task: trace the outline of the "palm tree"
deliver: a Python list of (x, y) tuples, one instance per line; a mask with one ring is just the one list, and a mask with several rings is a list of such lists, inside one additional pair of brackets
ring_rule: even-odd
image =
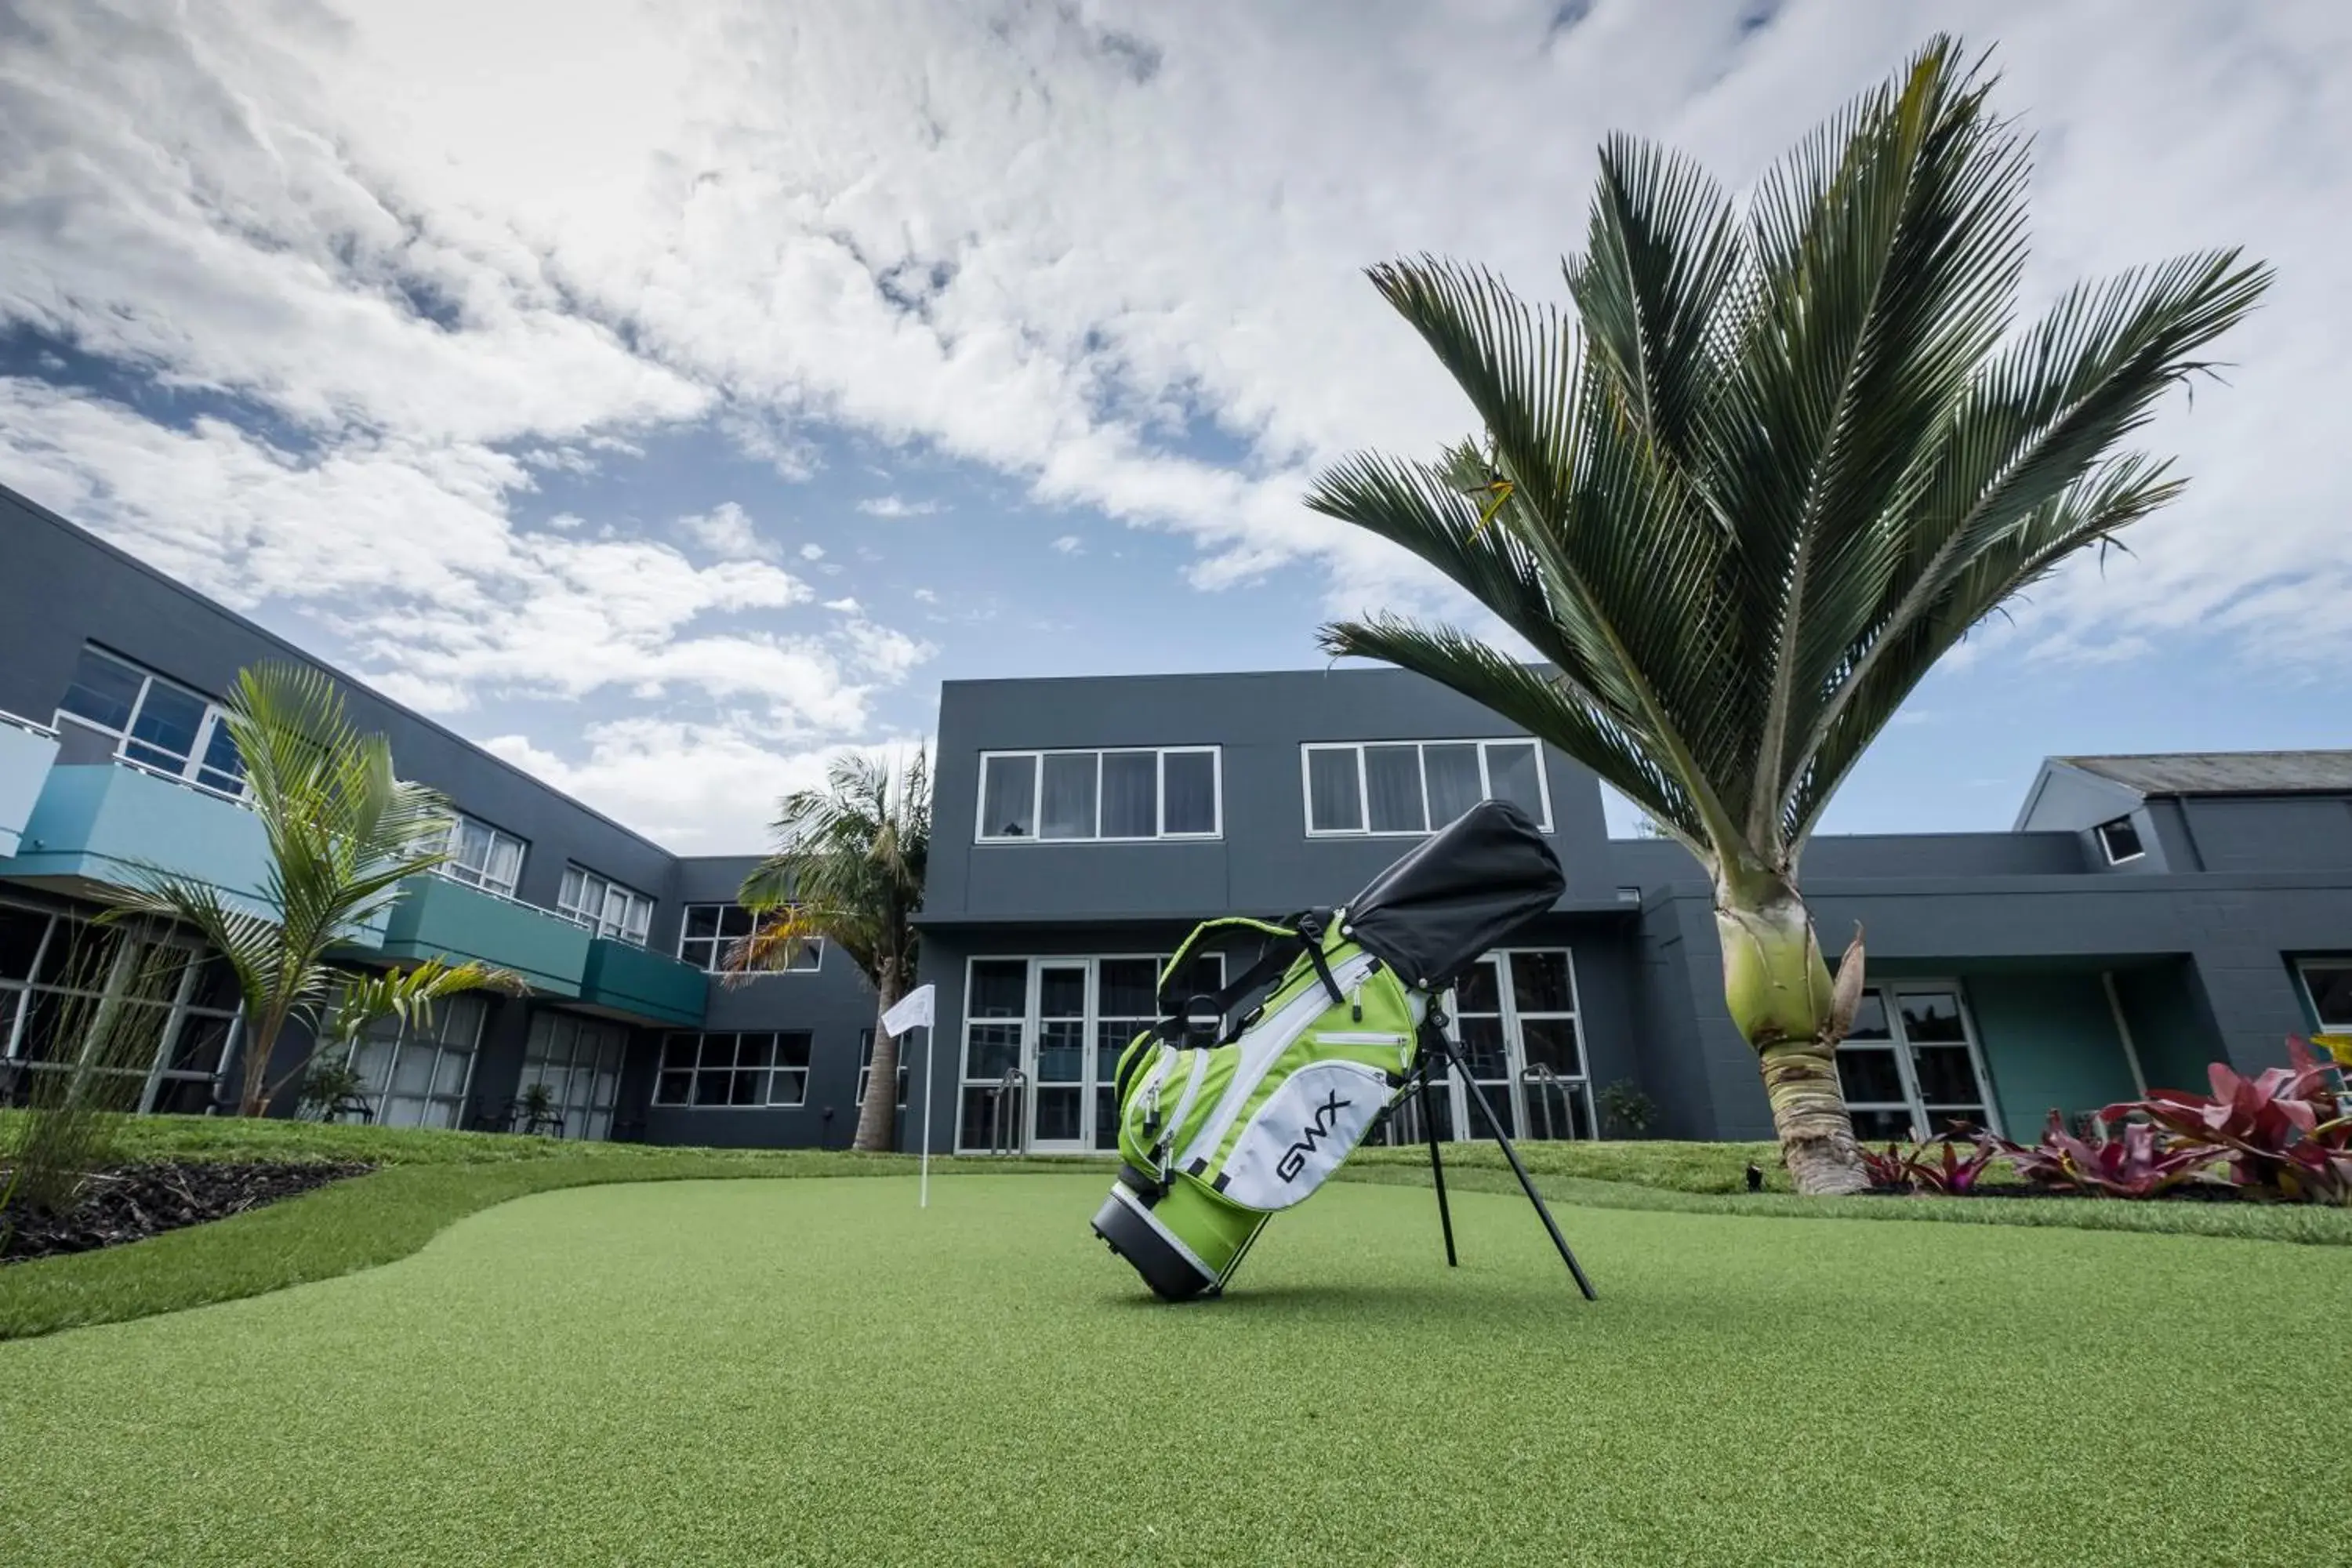
[[(360, 980), (328, 957), (396, 901), (403, 880), (441, 864), (450, 806), (436, 791), (396, 778), (387, 741), (355, 730), (331, 681), (313, 668), (268, 664), (242, 671), (224, 714), (244, 767), (248, 804), (264, 828), (269, 856), (261, 898), (278, 912), (273, 919), (232, 903), (213, 885), (156, 868), (141, 868), (129, 886), (110, 890), (109, 920), (141, 913), (191, 926), (222, 954), (238, 979), (246, 1023), (239, 1113), (264, 1115), (276, 1092), (302, 1071), (322, 1045), (351, 1040), (375, 1017), (428, 1012), (433, 999), (476, 987), (520, 990), (516, 975), (478, 963), (443, 964), (438, 960)], [(273, 1083), (268, 1072), (284, 1028), (294, 1021), (313, 1026), (313, 1047)]]
[(1833, 1057), (1862, 992), (1861, 931), (1832, 979), (1799, 889), (1801, 853), (1832, 794), (1903, 700), (1944, 653), (2022, 588), (2180, 493), (2168, 463), (2116, 447), (2203, 363), (2195, 355), (2255, 305), (2269, 274), (2231, 251), (2197, 255), (2070, 290), (2030, 330), (2011, 331), (2025, 246), (2026, 142), (1987, 108), (1992, 76), (1940, 37), (1763, 175), (1741, 211), (1682, 155), (1619, 136), (1604, 142), (1584, 253), (1564, 263), (1570, 311), (1524, 303), (1489, 273), (1428, 258), (1373, 268), (1370, 279), (1469, 395), (1481, 432), (1430, 463), (1358, 454), (1319, 477), (1308, 504), (1401, 544), (1449, 575), (1535, 650), (1535, 668), (1456, 630), (1388, 615), (1322, 628), (1326, 651), (1393, 662), (1465, 693), (1591, 767), (1698, 857), (1712, 881), (1730, 1016), (1759, 1055), (1785, 1160), (1803, 1192), (1853, 1191), (1864, 1184)]
[(778, 847), (744, 881), (739, 899), (760, 922), (726, 957), (727, 969), (737, 975), (789, 966), (808, 942), (824, 940), (849, 956), (877, 993), (877, 1016), (866, 1087), (852, 1146), (861, 1152), (887, 1152), (893, 1148), (898, 1046), (879, 1021), (908, 989), (917, 971), (919, 935), (912, 922), (921, 906), (931, 827), (927, 759), (919, 751), (903, 769), (870, 753), (846, 752), (831, 764), (825, 787), (798, 790), (783, 798), (773, 829)]

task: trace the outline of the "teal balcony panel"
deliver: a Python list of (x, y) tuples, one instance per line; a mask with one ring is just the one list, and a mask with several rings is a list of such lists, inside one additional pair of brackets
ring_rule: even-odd
[(593, 942), (580, 996), (583, 1003), (652, 1023), (681, 1026), (699, 1025), (704, 1016), (709, 981), (705, 973), (678, 960), (606, 937)]
[(17, 854), (21, 835), (46, 784), (59, 747), (56, 734), (19, 725), (0, 715), (0, 858)]
[(395, 961), (473, 959), (516, 972), (539, 994), (567, 998), (580, 996), (593, 940), (587, 931), (550, 912), (435, 875), (411, 878), (389, 915), (381, 949), (382, 957)]
[(274, 920), (278, 912), (266, 893), (269, 857), (266, 835), (258, 819), (240, 803), (123, 764), (98, 763), (51, 766), (26, 822), (13, 857), (0, 862), (0, 878), (131, 886), (148, 868), (210, 884), (233, 904)]

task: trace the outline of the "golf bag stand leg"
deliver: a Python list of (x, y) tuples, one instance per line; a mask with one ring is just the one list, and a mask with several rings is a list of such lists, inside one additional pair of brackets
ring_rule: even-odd
[(1534, 1206), (1552, 1241), (1586, 1300), (1597, 1300), (1596, 1292), (1565, 1239), (1546, 1203), (1538, 1192), (1513, 1143), (1452, 1041), (1440, 1030), (1434, 1032), (1447, 1059), (1451, 1062), (1496, 1140), (1528, 1198)]
[(1425, 1055), (1421, 1065), (1419, 1091), (1422, 1117), (1424, 1125), (1446, 1254), (1449, 1268), (1458, 1267), (1454, 1239), (1450, 1218), (1450, 1208), (1445, 1189), (1435, 1111), (1429, 1070), (1433, 1058)]

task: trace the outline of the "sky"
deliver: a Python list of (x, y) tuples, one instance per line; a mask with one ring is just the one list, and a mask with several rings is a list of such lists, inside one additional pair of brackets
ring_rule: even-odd
[(2195, 477), (2185, 500), (2126, 535), (2133, 553), (2080, 562), (1971, 639), (1919, 689), (1830, 810), (1830, 832), (2005, 828), (2044, 753), (2347, 745), (2352, 637), (2352, 444), (2343, 432), (2352, 330), (2352, 8), (2336, 1), (1650, 0), (1126, 4), (871, 0), (659, 6), (624, 0), (0, 1), (0, 479), (681, 853), (756, 850), (777, 800), (844, 747), (924, 742), (944, 679), (1314, 667), (1318, 622), (1381, 606), (1477, 620), (1419, 563), (1300, 504), (1317, 469), (1362, 447), (1424, 455), (1470, 430), (1467, 405), (1361, 276), (1368, 263), (1428, 250), (1491, 265), (1528, 294), (1560, 299), (1559, 257), (1580, 239), (1600, 137), (1621, 129), (1688, 150), (1732, 190), (1939, 29), (1997, 48), (2000, 105), (2036, 138), (2029, 313), (2076, 279), (2213, 246), (2242, 245), (2279, 269), (2266, 306), (2222, 346), (2226, 381), (2174, 399), (2144, 440)]

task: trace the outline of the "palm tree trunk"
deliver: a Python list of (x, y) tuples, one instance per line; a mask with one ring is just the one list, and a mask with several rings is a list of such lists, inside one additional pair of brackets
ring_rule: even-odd
[(857, 1152), (889, 1152), (895, 1149), (894, 1127), (898, 1046), (880, 1020), (899, 1000), (900, 984), (896, 961), (884, 959), (877, 978), (877, 1011), (866, 1092), (860, 1107), (852, 1148)]
[(1858, 934), (1833, 982), (1801, 898), (1791, 882), (1773, 873), (1738, 872), (1727, 868), (1717, 875), (1716, 912), (1723, 956), (1727, 1002), (1732, 1020), (1759, 1055), (1784, 1161), (1801, 1194), (1832, 1194), (1862, 1191), (1867, 1184), (1836, 1071), (1835, 1054), (1859, 997), (1864, 957)]
[(238, 1114), (247, 1117), (266, 1116), (270, 1098), (266, 1084), (268, 1068), (284, 1022), (283, 1014), (272, 1014), (267, 1016), (247, 1036), (242, 1068), (243, 1083)]

